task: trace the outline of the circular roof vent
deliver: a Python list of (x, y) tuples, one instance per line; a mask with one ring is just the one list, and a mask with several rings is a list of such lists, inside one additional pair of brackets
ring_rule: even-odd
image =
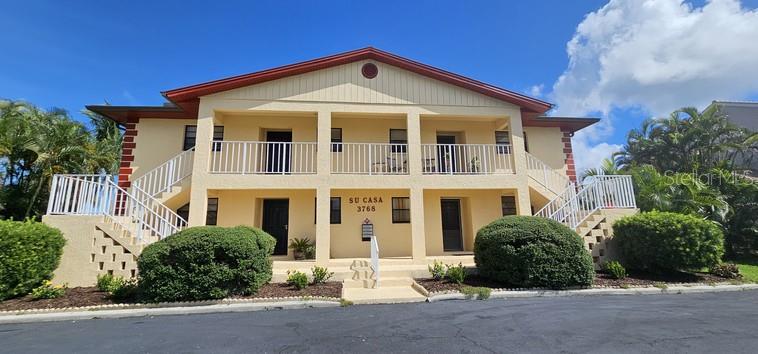
[(368, 79), (372, 79), (376, 77), (378, 73), (378, 68), (375, 64), (371, 63), (367, 63), (362, 66), (361, 71), (362, 75), (366, 78)]

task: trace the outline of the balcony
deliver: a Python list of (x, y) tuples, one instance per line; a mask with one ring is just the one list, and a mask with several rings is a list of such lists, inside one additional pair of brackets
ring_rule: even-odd
[(317, 144), (313, 142), (271, 142), (249, 141), (219, 141), (212, 144), (210, 160), (210, 173), (219, 174), (272, 174), (277, 175), (298, 174), (315, 174), (317, 163)]
[[(317, 174), (317, 142), (271, 142), (249, 141), (217, 141), (212, 144), (210, 159), (210, 174), (261, 174), (266, 175)], [(422, 161), (421, 172), (426, 175), (479, 175), (510, 174), (514, 173), (511, 145), (481, 144), (421, 144)], [(331, 174), (374, 175), (408, 175), (410, 171), (408, 149), (408, 144), (380, 143), (331, 143)]]
[(432, 175), (471, 175), (494, 174), (514, 174), (513, 163), (510, 145), (483, 144), (422, 144), (422, 173)]
[(332, 143), (331, 148), (332, 153), (331, 162), (331, 173), (336, 174), (386, 175), (406, 175), (409, 173), (408, 166), (408, 161), (407, 144), (371, 143)]

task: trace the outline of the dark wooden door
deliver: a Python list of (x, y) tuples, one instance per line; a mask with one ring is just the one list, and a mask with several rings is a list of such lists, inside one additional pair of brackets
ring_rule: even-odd
[(267, 145), (267, 173), (290, 173), (291, 144), (285, 144), (292, 142), (292, 131), (270, 131), (266, 133), (266, 140), (271, 143)]
[(449, 135), (437, 135), (437, 142), (438, 146), (437, 151), (438, 171), (443, 172), (455, 172), (456, 160), (456, 153), (454, 147), (448, 144), (455, 144), (456, 140), (455, 136)]
[(461, 220), (460, 213), (460, 201), (457, 199), (442, 199), (441, 202), (442, 229), (443, 237), (443, 247), (444, 251), (463, 251), (462, 238)]
[(263, 202), (262, 229), (271, 235), (276, 239), (276, 243), (274, 251), (274, 255), (286, 255), (288, 246), (288, 220), (289, 200), (285, 199), (264, 199)]

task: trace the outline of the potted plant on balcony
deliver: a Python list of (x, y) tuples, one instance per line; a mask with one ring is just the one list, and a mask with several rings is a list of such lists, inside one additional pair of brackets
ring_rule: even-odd
[(293, 250), (293, 255), (295, 260), (313, 259), (315, 255), (315, 245), (307, 236), (302, 238), (294, 238), (290, 241), (289, 248)]

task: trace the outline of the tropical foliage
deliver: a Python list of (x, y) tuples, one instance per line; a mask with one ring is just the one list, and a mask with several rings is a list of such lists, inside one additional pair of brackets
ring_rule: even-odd
[(602, 174), (630, 174), (633, 178), (638, 207), (643, 211), (663, 211), (695, 215), (714, 222), (722, 228), (726, 239), (725, 251), (728, 257), (758, 253), (758, 182), (740, 176), (740, 172), (748, 167), (753, 157), (758, 155), (758, 138), (756, 133), (732, 125), (717, 107), (713, 106), (700, 113), (694, 108), (681, 108), (665, 118), (649, 119), (643, 122), (640, 128), (629, 131), (626, 144), (612, 159), (605, 159), (601, 167), (583, 172), (583, 177)]
[(63, 173), (115, 173), (118, 169), (122, 136), (120, 129), (116, 123), (89, 111), (83, 113), (88, 116), (92, 128), (71, 118), (66, 111), (55, 108), (47, 110), (41, 109), (29, 103), (17, 101), (0, 100), (0, 176), (3, 182), (0, 192), (0, 218), (13, 218), (19, 220), (29, 217), (38, 218), (43, 212), (52, 175)]

